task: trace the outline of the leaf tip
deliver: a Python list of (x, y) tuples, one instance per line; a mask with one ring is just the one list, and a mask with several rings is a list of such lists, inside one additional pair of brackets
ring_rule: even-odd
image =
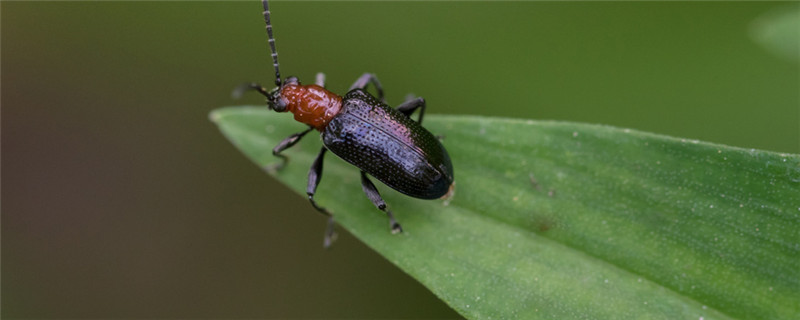
[(217, 124), (222, 117), (220, 110), (214, 110), (210, 112), (208, 116), (210, 121)]

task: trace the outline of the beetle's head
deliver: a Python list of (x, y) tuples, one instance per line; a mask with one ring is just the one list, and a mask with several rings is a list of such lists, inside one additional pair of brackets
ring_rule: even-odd
[(268, 108), (277, 112), (287, 112), (287, 104), (289, 103), (285, 97), (283, 97), (283, 90), (291, 86), (295, 86), (300, 84), (297, 77), (288, 77), (281, 85), (275, 88), (268, 93), (267, 100)]
[(286, 111), (286, 105), (285, 100), (281, 98), (281, 87), (276, 87), (268, 93), (267, 100), (267, 104), (269, 109), (278, 112), (282, 112)]

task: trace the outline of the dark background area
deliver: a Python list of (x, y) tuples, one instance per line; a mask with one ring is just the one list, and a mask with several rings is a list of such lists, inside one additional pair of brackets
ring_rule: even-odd
[[(343, 231), (332, 251), (321, 249), (325, 220), (302, 198), (264, 174), (229, 144), (208, 119), (208, 112), (221, 106), (264, 103), (256, 93), (234, 102), (229, 92), (245, 80), (271, 85), (273, 78), (259, 2), (5, 2), (1, 3), (2, 137), (2, 316), (6, 318), (197, 318), (201, 317), (270, 318), (302, 317), (335, 318), (441, 318), (458, 316), (422, 286)], [(428, 99), (428, 113), (479, 115), (598, 123), (742, 147), (800, 153), (799, 65), (773, 54), (753, 40), (754, 21), (766, 13), (791, 8), (789, 3), (742, 2), (662, 3), (641, 2), (567, 3), (533, 2), (274, 2), (271, 7), (282, 72), (310, 83), (318, 70), (327, 73), (328, 88), (342, 94), (363, 71), (378, 74), (391, 104), (398, 104), (409, 91)]]

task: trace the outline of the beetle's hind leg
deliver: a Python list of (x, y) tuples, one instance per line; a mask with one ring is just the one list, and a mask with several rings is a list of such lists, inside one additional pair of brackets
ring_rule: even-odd
[(365, 73), (357, 79), (348, 91), (355, 89), (359, 89), (366, 90), (367, 85), (371, 83), (374, 85), (378, 94), (378, 98), (382, 103), (386, 103), (384, 95), (383, 88), (378, 79), (374, 74), (370, 73)]
[[(406, 98), (406, 101), (397, 107), (396, 109), (404, 114), (410, 118), (413, 113), (416, 109), (421, 108), (419, 114), (417, 122), (421, 125), (423, 119), (426, 108), (426, 103), (424, 98), (420, 97), (414, 98), (413, 94), (409, 94)], [(435, 137), (440, 141), (444, 140), (444, 136), (436, 135)]]
[(272, 152), (274, 156), (280, 158), (280, 162), (263, 167), (267, 172), (273, 173), (278, 171), (282, 169), (288, 161), (288, 157), (280, 153), (296, 144), (303, 136), (310, 132), (314, 128), (310, 127), (309, 128), (301, 132), (293, 134), (280, 142), (277, 146), (273, 148)]
[(409, 97), (405, 102), (395, 108), (410, 118), (414, 111), (415, 111), (419, 108), (420, 110), (417, 122), (420, 124), (422, 123), (424, 114), (426, 109), (426, 103), (423, 97), (419, 97), (415, 98)]
[(325, 208), (318, 205), (314, 199), (314, 195), (319, 184), (322, 176), (323, 163), (325, 152), (328, 150), (324, 147), (322, 147), (318, 155), (314, 161), (309, 171), (308, 178), (307, 193), (309, 201), (316, 210), (322, 214), (328, 217), (328, 221), (324, 241), (324, 247), (326, 248), (330, 247), (336, 236), (334, 228), (334, 224), (333, 215)]
[(385, 212), (390, 220), (390, 224), (392, 233), (397, 233), (402, 232), (402, 228), (398, 222), (395, 219), (391, 211), (387, 208), (386, 204), (380, 195), (378, 191), (374, 185), (367, 177), (364, 171), (361, 171), (361, 176), (362, 188), (365, 193), (371, 202), (379, 209)]

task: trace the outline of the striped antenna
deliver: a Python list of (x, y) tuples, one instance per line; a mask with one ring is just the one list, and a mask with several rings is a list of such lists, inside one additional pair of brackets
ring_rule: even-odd
[(270, 48), (274, 67), (276, 75), (275, 84), (280, 87), (282, 83), (279, 70), (278, 55), (275, 46), (275, 40), (273, 36), (272, 27), (270, 19), (270, 12), (267, 0), (262, 0), (263, 10), (264, 8), (263, 14), (266, 25), (266, 30), (267, 30), (269, 46)]

